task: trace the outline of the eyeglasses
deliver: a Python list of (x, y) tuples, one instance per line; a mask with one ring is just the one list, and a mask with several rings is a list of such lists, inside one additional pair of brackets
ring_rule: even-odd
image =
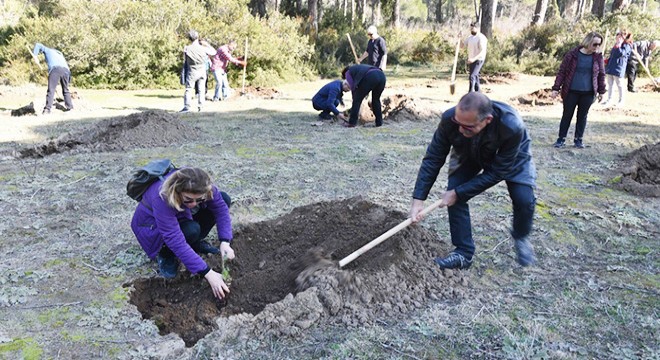
[(368, 36), (372, 36), (374, 34), (371, 33), (367, 33)]
[(202, 196), (203, 197), (195, 198), (191, 198), (183, 197), (182, 202), (185, 204), (190, 204), (195, 203), (199, 204), (205, 202), (206, 200), (206, 198)]
[(592, 43), (592, 46), (597, 47), (601, 45), (601, 43)]
[(473, 130), (478, 126), (476, 125), (465, 125), (457, 121), (455, 117), (453, 116), (452, 115), (451, 121), (463, 128), (467, 130)]

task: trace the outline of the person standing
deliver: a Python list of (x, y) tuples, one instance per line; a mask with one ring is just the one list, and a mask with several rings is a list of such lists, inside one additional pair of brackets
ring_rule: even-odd
[(447, 190), (441, 195), (443, 206), (447, 206), (452, 244), (456, 247), (446, 257), (435, 257), (435, 263), (443, 269), (467, 269), (472, 265), (475, 248), (472, 232), (468, 201), (501, 181), (505, 181), (513, 206), (513, 220), (512, 235), (518, 263), (523, 266), (529, 266), (535, 263), (535, 255), (528, 238), (531, 231), (536, 200), (534, 193), (536, 171), (531, 152), (531, 141), (522, 118), (515, 109), (504, 103), (491, 100), (480, 92), (469, 92), (461, 98), (458, 104), (444, 112), (421, 164), (413, 192), (410, 217), (414, 224), (424, 218), (421, 214), (427, 197), (450, 153)]
[(38, 55), (43, 53), (48, 67), (48, 82), (46, 103), (42, 113), (43, 115), (50, 114), (54, 99), (58, 82), (61, 86), (67, 112), (74, 109), (69, 89), (69, 85), (71, 81), (71, 75), (69, 67), (62, 53), (58, 50), (51, 48), (49, 48), (40, 43), (36, 43), (32, 53), (35, 60), (38, 64)]
[(375, 126), (379, 127), (383, 125), (383, 118), (380, 97), (386, 85), (386, 77), (382, 69), (375, 66), (359, 64), (345, 67), (342, 72), (342, 79), (345, 79), (352, 93), (352, 103), (350, 115), (348, 123), (343, 121), (342, 126), (351, 128), (356, 127), (362, 102), (367, 95), (371, 92), (372, 96), (372, 109), (375, 116)]
[(467, 61), (469, 68), (469, 92), (476, 91), (476, 92), (480, 91), (480, 71), (484, 64), (487, 52), (487, 43), (488, 41), (485, 35), (480, 32), (480, 26), (479, 22), (474, 22), (470, 24), (470, 29), (471, 35), (466, 38), (464, 45), (467, 49), (468, 57)]
[(605, 70), (607, 82), (607, 99), (601, 104), (607, 106), (612, 103), (613, 84), (615, 84), (619, 92), (619, 99), (615, 106), (622, 106), (624, 102), (624, 96), (625, 92), (623, 88), (623, 83), (628, 60), (631, 55), (632, 49), (632, 38), (631, 34), (624, 31), (621, 31), (616, 34), (614, 47), (611, 50)]
[(343, 93), (349, 91), (350, 88), (347, 80), (335, 80), (325, 85), (316, 93), (312, 99), (312, 105), (315, 110), (319, 110), (322, 112), (318, 115), (320, 120), (327, 120), (331, 119), (331, 113), (338, 117), (341, 120), (346, 120), (345, 116), (337, 109), (338, 104), (344, 105), (343, 100)]
[(184, 101), (184, 108), (179, 112), (189, 112), (191, 107), (191, 102), (193, 94), (193, 87), (195, 87), (198, 98), (198, 111), (202, 110), (204, 104), (206, 92), (207, 65), (209, 56), (215, 56), (217, 51), (205, 41), (200, 41), (198, 31), (192, 30), (188, 32), (188, 37), (191, 43), (184, 48), (184, 67), (186, 67)]
[[(649, 41), (643, 40), (641, 41), (637, 41), (632, 44), (632, 48), (641, 58), (642, 63), (648, 68), (649, 60), (654, 49), (659, 45), (660, 41)], [(639, 60), (632, 52), (629, 57), (626, 70), (626, 74), (628, 79), (627, 86), (628, 91), (633, 93), (637, 92), (634, 85), (637, 76)]]
[(216, 54), (212, 57), (211, 70), (213, 73), (215, 81), (215, 91), (213, 101), (226, 100), (230, 95), (231, 89), (228, 82), (227, 71), (228, 64), (232, 63), (236, 65), (245, 67), (247, 65), (246, 61), (232, 57), (232, 52), (237, 48), (237, 42), (232, 39), (226, 44), (218, 48)]
[(553, 146), (557, 148), (565, 148), (565, 139), (577, 106), (577, 117), (574, 136), (574, 146), (579, 149), (584, 148), (583, 137), (586, 126), (588, 112), (595, 99), (601, 101), (606, 90), (605, 83), (605, 68), (602, 53), (596, 51), (602, 46), (603, 38), (599, 33), (591, 32), (585, 37), (580, 45), (567, 53), (564, 57), (557, 74), (552, 90), (551, 97), (556, 98), (560, 91), (563, 102), (563, 112), (560, 124), (558, 137)]
[(367, 28), (367, 35), (369, 38), (366, 51), (362, 55), (358, 60), (358, 63), (361, 63), (366, 57), (367, 61), (367, 64), (377, 67), (384, 71), (386, 69), (387, 57), (387, 50), (386, 43), (385, 39), (378, 34), (376, 26), (372, 25)]
[[(176, 277), (180, 260), (192, 274), (203, 275), (210, 285), (216, 298), (223, 298), (229, 291), (220, 274), (209, 267), (199, 254), (220, 254), (228, 259), (233, 259), (235, 255), (231, 245), (233, 237), (229, 209), (231, 202), (230, 196), (219, 190), (212, 182), (207, 172), (199, 168), (185, 167), (171, 172), (149, 186), (136, 208), (131, 223), (131, 228), (142, 248), (151, 259), (156, 259), (161, 276), (170, 279)], [(216, 226), (220, 243), (219, 249), (204, 240), (214, 226)]]

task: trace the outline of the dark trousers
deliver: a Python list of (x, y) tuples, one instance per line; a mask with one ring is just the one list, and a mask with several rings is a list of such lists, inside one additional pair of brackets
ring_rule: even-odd
[(594, 92), (578, 92), (570, 91), (563, 100), (563, 114), (561, 119), (558, 138), (564, 139), (567, 135), (576, 107), (577, 107), (577, 118), (575, 130), (575, 139), (582, 140), (586, 125), (588, 112), (594, 100)]
[(375, 116), (376, 125), (380, 126), (383, 122), (382, 110), (380, 98), (386, 84), (386, 77), (382, 70), (373, 70), (365, 75), (360, 83), (358, 88), (353, 91), (352, 106), (349, 121), (350, 124), (356, 125), (357, 123), (361, 105), (365, 97), (371, 92), (372, 94), (372, 109)]
[(480, 90), (480, 77), (479, 79), (481, 69), (484, 64), (484, 60), (477, 60), (469, 65), (469, 93), (474, 91), (479, 92)]
[[(332, 109), (325, 107), (325, 101), (322, 105), (318, 103), (313, 101), (312, 104), (313, 104), (313, 108), (316, 110), (323, 111), (318, 115), (320, 116), (329, 118), (332, 111)], [(334, 104), (336, 108), (340, 103), (339, 99), (335, 99)]]
[[(179, 221), (179, 225), (187, 243), (189, 244), (194, 251), (199, 252), (200, 242), (207, 237), (212, 228), (215, 226), (215, 218), (213, 213), (206, 208), (201, 208), (198, 212), (193, 215), (193, 220), (184, 219)], [(177, 256), (165, 245), (163, 245), (159, 253), (159, 255), (165, 258), (174, 258)], [(221, 192), (221, 196), (229, 208), (231, 205), (231, 198), (225, 192)]]
[[(532, 186), (506, 181), (509, 193), (513, 206), (513, 220), (511, 233), (514, 239), (522, 239), (528, 236), (532, 229), (534, 211), (536, 202), (534, 191)], [(462, 201), (458, 200), (453, 206), (448, 207), (448, 212), (452, 244), (456, 247), (455, 251), (469, 259), (475, 254), (475, 245), (472, 236), (470, 213), (467, 201)], [(464, 165), (457, 169), (449, 176), (447, 189), (451, 190), (470, 180), (482, 170), (477, 166)]]
[(50, 110), (53, 104), (54, 99), (56, 90), (58, 83), (61, 85), (64, 99), (67, 109), (73, 109), (73, 106), (70, 92), (68, 87), (71, 79), (70, 71), (63, 67), (55, 67), (48, 73), (48, 83), (46, 103), (44, 109)]
[(635, 88), (634, 87), (634, 83), (636, 79), (637, 75), (637, 67), (636, 63), (635, 65), (628, 63), (626, 69), (626, 74), (628, 79), (627, 84), (627, 89), (632, 92)]

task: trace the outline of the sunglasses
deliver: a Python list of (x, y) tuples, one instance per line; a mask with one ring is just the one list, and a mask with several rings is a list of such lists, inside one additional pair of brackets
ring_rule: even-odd
[(203, 197), (195, 198), (190, 198), (184, 197), (182, 198), (182, 202), (185, 204), (190, 204), (195, 203), (199, 204), (205, 202), (206, 200), (206, 198), (202, 196)]
[(465, 125), (457, 121), (453, 115), (451, 118), (451, 121), (463, 128), (467, 130), (473, 130), (478, 126), (476, 125)]
[(592, 46), (597, 47), (601, 45), (601, 43), (592, 43)]

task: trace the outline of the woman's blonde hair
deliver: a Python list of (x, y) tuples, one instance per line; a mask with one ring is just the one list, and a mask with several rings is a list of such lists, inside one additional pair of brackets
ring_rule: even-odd
[(209, 199), (213, 199), (212, 184), (210, 176), (204, 170), (197, 168), (183, 168), (177, 170), (165, 180), (161, 187), (160, 194), (161, 198), (178, 211), (183, 211), (182, 206), (183, 202), (181, 194), (185, 192), (193, 194), (200, 194)]
[[(581, 47), (585, 48), (589, 48), (596, 37), (601, 39), (602, 43), (603, 39), (602, 35), (596, 32), (589, 32), (591, 33), (587, 34), (583, 41), (580, 43)], [(605, 44), (601, 44), (601, 48), (603, 45)]]

